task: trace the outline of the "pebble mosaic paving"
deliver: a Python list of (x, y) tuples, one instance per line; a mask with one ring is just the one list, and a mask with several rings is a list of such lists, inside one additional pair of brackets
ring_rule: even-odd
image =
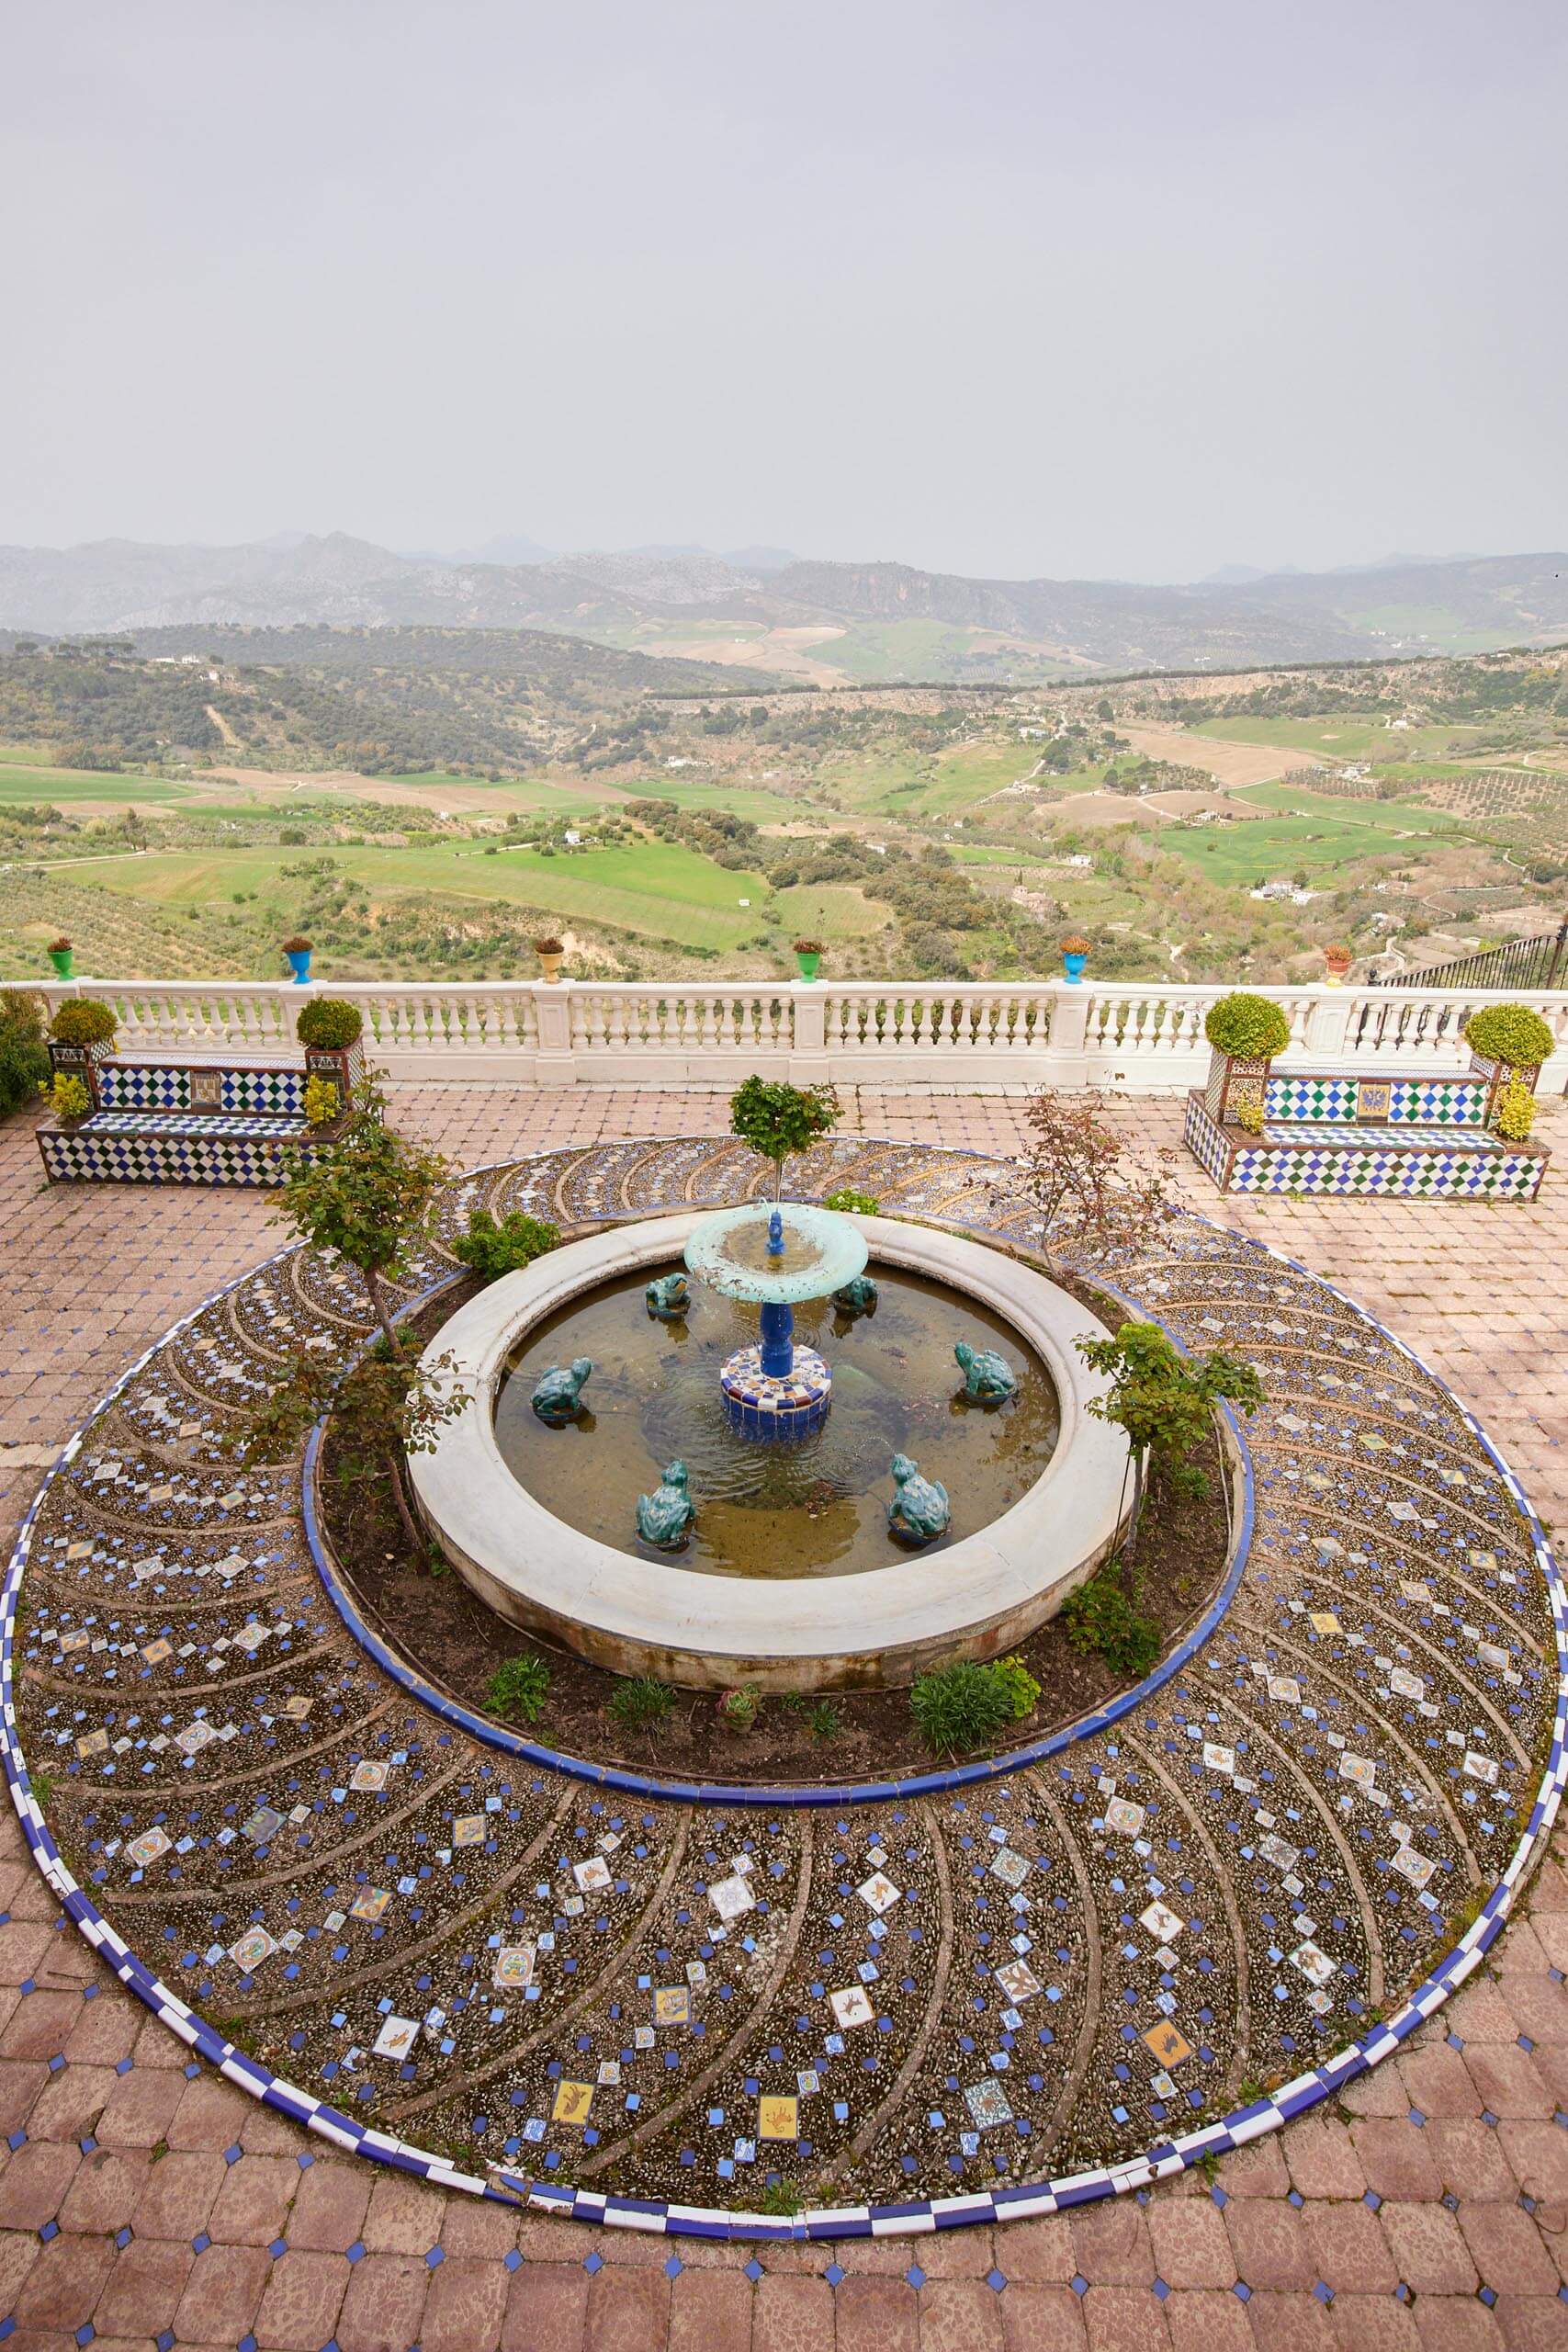
[[(1050, 2211), (1240, 2143), (1398, 2047), (1412, 1990), (1428, 2011), (1492, 1941), (1561, 1793), (1564, 1610), (1553, 1566), (1517, 1487), (1444, 1385), (1332, 1287), (1249, 1240), (1189, 1218), (1172, 1250), (1096, 1269), (1194, 1349), (1224, 1344), (1258, 1363), (1269, 1401), (1248, 1430), (1258, 1510), (1244, 1578), (1207, 1643), (1121, 1720), (1024, 1769), (806, 1807), (772, 1800), (692, 1803), (604, 1786), (464, 1729), (392, 1678), (350, 1635), (310, 1555), (298, 1466), (240, 1471), (220, 1447), (236, 1415), (309, 1351), (345, 1357), (371, 1328), (358, 1277), (309, 1250), (278, 1256), (175, 1327), (88, 1423), (41, 1494), (7, 1582), (7, 1770), (36, 1776), (23, 1812), (79, 1925), (189, 2041), (299, 2118), (444, 2179), (664, 2229), (751, 2211), (781, 2175), (842, 2229), (891, 2228)], [(454, 1183), (406, 1295), (421, 1295), (454, 1271), (443, 1248), (480, 1202), (581, 1223), (745, 1197), (757, 1164), (727, 1137), (569, 1147)], [(802, 1192), (858, 1185), (893, 1208), (1028, 1242), (1033, 1214), (1009, 1194), (1006, 1162), (916, 1145), (842, 1140), (812, 1155)]]

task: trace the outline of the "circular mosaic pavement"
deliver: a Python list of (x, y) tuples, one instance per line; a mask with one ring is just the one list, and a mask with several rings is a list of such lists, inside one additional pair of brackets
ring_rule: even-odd
[[(301, 1464), (236, 1470), (220, 1437), (306, 1351), (347, 1356), (371, 1329), (358, 1278), (311, 1250), (289, 1250), (209, 1302), (136, 1365), (66, 1452), (35, 1504), (5, 1585), (5, 1766), (35, 1855), (79, 1926), (128, 1984), (230, 2077), (341, 2143), (453, 2185), (652, 2229), (819, 2235), (1032, 2214), (1145, 2183), (1299, 2113), (1391, 2052), (1466, 1976), (1498, 1933), (1562, 1795), (1568, 1611), (1556, 1570), (1516, 1483), (1455, 1399), (1401, 1344), (1326, 1284), (1255, 1244), (1188, 1218), (1169, 1252), (1089, 1267), (1196, 1350), (1221, 1343), (1258, 1363), (1269, 1401), (1248, 1428), (1257, 1513), (1244, 1570), (1213, 1627), (1117, 1715), (1008, 1762), (835, 1797), (657, 1792), (631, 1776), (585, 1775), (436, 1700), (342, 1613), (312, 1555)], [(573, 1148), (455, 1183), (408, 1298), (453, 1273), (442, 1247), (480, 1201), (582, 1223), (745, 1197), (758, 1163), (728, 1137)], [(852, 1182), (902, 1211), (1026, 1240), (1033, 1225), (1002, 1163), (925, 1148), (845, 1140), (811, 1156), (809, 1193)]]

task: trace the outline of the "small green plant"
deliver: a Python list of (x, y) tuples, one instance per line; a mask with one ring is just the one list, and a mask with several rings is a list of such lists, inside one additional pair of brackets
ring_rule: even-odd
[(839, 1188), (824, 1196), (823, 1204), (828, 1209), (840, 1214), (872, 1216), (880, 1214), (880, 1197), (850, 1186)]
[(910, 1711), (920, 1736), (935, 1755), (957, 1754), (974, 1749), (996, 1736), (1013, 1719), (1014, 1695), (1006, 1679), (990, 1665), (959, 1659), (931, 1669), (917, 1678), (910, 1690)]
[(1039, 1701), (1041, 1686), (1020, 1656), (1013, 1654), (993, 1662), (991, 1669), (1010, 1693), (1013, 1721), (1023, 1721), (1033, 1712)]
[(74, 1073), (60, 1072), (55, 1075), (50, 1093), (51, 1107), (61, 1121), (75, 1121), (86, 1116), (91, 1106), (91, 1100), (85, 1081)]
[(818, 1700), (807, 1704), (803, 1711), (803, 1718), (812, 1738), (822, 1741), (830, 1740), (838, 1736), (841, 1728), (841, 1713), (837, 1705), (828, 1700)]
[(1488, 1006), (1472, 1014), (1464, 1024), (1463, 1035), (1478, 1057), (1516, 1069), (1538, 1067), (1549, 1058), (1556, 1046), (1552, 1032), (1541, 1017), (1521, 1004)]
[(754, 1075), (746, 1080), (730, 1098), (731, 1132), (775, 1164), (775, 1197), (781, 1196), (784, 1163), (830, 1129), (840, 1115), (839, 1097), (831, 1084), (802, 1089), (782, 1081), (769, 1081)]
[(321, 1049), (344, 1050), (355, 1044), (362, 1034), (363, 1017), (359, 1008), (349, 1001), (321, 997), (302, 1008), (296, 1021), (296, 1035), (301, 1045)]
[(754, 1728), (761, 1711), (761, 1695), (756, 1683), (748, 1682), (726, 1690), (718, 1698), (716, 1710), (726, 1729), (747, 1735)]
[(794, 2216), (803, 2210), (804, 2200), (797, 2185), (787, 2176), (778, 2176), (766, 2181), (760, 2194), (757, 2210), (765, 2214), (784, 2217)]
[(340, 1114), (342, 1107), (342, 1091), (328, 1079), (311, 1073), (307, 1079), (303, 1100), (304, 1114), (307, 1125), (312, 1127), (323, 1126), (333, 1122)]
[(1529, 1138), (1534, 1124), (1536, 1102), (1529, 1088), (1515, 1078), (1502, 1088), (1497, 1097), (1494, 1124), (1497, 1134), (1508, 1142), (1523, 1142)]
[(526, 1266), (558, 1244), (559, 1231), (554, 1224), (515, 1210), (506, 1215), (499, 1224), (489, 1210), (481, 1206), (473, 1212), (467, 1234), (452, 1244), (455, 1255), (487, 1283)]
[(1117, 1677), (1139, 1679), (1151, 1670), (1159, 1655), (1160, 1636), (1157, 1622), (1140, 1612), (1116, 1562), (1102, 1567), (1066, 1600), (1060, 1615), (1069, 1642), (1081, 1654), (1099, 1656)]
[(378, 1323), (394, 1357), (401, 1352), (389, 1316), (384, 1283), (395, 1276), (422, 1233), (434, 1198), (451, 1172), (443, 1158), (426, 1147), (401, 1139), (386, 1125), (386, 1098), (368, 1080), (355, 1091), (353, 1107), (337, 1137), (310, 1156), (290, 1152), (273, 1215), (318, 1249), (334, 1250), (362, 1273)]
[(1290, 1043), (1290, 1026), (1282, 1012), (1271, 1001), (1253, 993), (1237, 991), (1219, 1000), (1211, 1009), (1205, 1020), (1205, 1035), (1212, 1047), (1224, 1055), (1247, 1059), (1268, 1059), (1284, 1051)]
[(62, 1045), (84, 1046), (109, 1043), (114, 1037), (118, 1023), (112, 1008), (101, 1000), (79, 998), (63, 1002), (57, 1010), (51, 1023), (51, 1035)]
[(54, 1775), (44, 1767), (28, 1765), (28, 1776), (33, 1794), (39, 1807), (47, 1812), (52, 1802), (54, 1792)]
[(529, 1652), (505, 1660), (490, 1678), (484, 1704), (486, 1713), (511, 1721), (536, 1722), (543, 1708), (551, 1679), (549, 1668), (542, 1658)]
[(646, 1730), (665, 1720), (674, 1708), (674, 1694), (668, 1685), (653, 1677), (640, 1676), (620, 1680), (607, 1702), (610, 1714), (626, 1730)]
[(1265, 1120), (1265, 1113), (1263, 1102), (1255, 1096), (1247, 1096), (1230, 1105), (1231, 1116), (1235, 1124), (1247, 1133), (1255, 1136), (1262, 1135)]

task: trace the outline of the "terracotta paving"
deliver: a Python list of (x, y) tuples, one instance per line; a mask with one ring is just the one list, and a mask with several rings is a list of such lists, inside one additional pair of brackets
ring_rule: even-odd
[[(1568, 1843), (1561, 1831), (1519, 1916), (1484, 1969), (1406, 2052), (1354, 2086), (1339, 2105), (1153, 2195), (992, 2231), (754, 2250), (603, 2232), (475, 2204), (339, 2156), (209, 2074), (114, 1983), (56, 1910), (7, 1811), (0, 1840), (0, 2339), (13, 2346), (254, 2346), (261, 2352), (403, 2348), (750, 2346), (757, 2352), (1079, 2346), (1564, 2346), (1568, 2337)], [(53, 1451), (126, 1365), (203, 1295), (266, 1256), (281, 1238), (260, 1195), (104, 1187), (44, 1189), (26, 1120), (0, 1130), (5, 1338), (0, 1349), (0, 1513), (14, 1526)], [(1564, 1521), (1568, 1310), (1559, 1293), (1568, 1220), (1555, 1176), (1535, 1206), (1225, 1202), (1225, 1220), (1285, 1250), (1388, 1320), (1477, 1413), (1548, 1520)], [(397, 1113), (465, 1165), (576, 1142), (722, 1126), (713, 1095), (398, 1089)], [(847, 1126), (869, 1134), (1005, 1152), (1017, 1142), (1021, 1104), (998, 1097), (846, 1095)], [(1122, 1114), (1174, 1143), (1178, 1106), (1146, 1102)], [(1195, 1170), (1182, 1181), (1210, 1215), (1222, 1205)], [(1562, 1108), (1551, 1108), (1545, 1139), (1568, 1145)]]

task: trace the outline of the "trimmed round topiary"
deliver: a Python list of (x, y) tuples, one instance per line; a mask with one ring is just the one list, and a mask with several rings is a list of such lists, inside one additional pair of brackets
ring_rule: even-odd
[(360, 1038), (364, 1021), (359, 1008), (348, 1001), (322, 998), (307, 1004), (300, 1012), (296, 1025), (298, 1038), (302, 1045), (320, 1049), (344, 1049)]
[(57, 1042), (75, 1046), (90, 1046), (113, 1041), (118, 1022), (111, 1007), (103, 1001), (80, 997), (60, 1005), (51, 1023), (51, 1035)]
[(1290, 1042), (1290, 1026), (1281, 1010), (1267, 998), (1246, 992), (1234, 992), (1214, 1003), (1205, 1019), (1205, 1036), (1212, 1046), (1222, 1054), (1247, 1060), (1269, 1059), (1284, 1051)]
[(1521, 1004), (1489, 1006), (1471, 1015), (1464, 1024), (1463, 1035), (1477, 1056), (1515, 1069), (1538, 1067), (1549, 1058), (1556, 1044), (1551, 1030), (1539, 1015)]

